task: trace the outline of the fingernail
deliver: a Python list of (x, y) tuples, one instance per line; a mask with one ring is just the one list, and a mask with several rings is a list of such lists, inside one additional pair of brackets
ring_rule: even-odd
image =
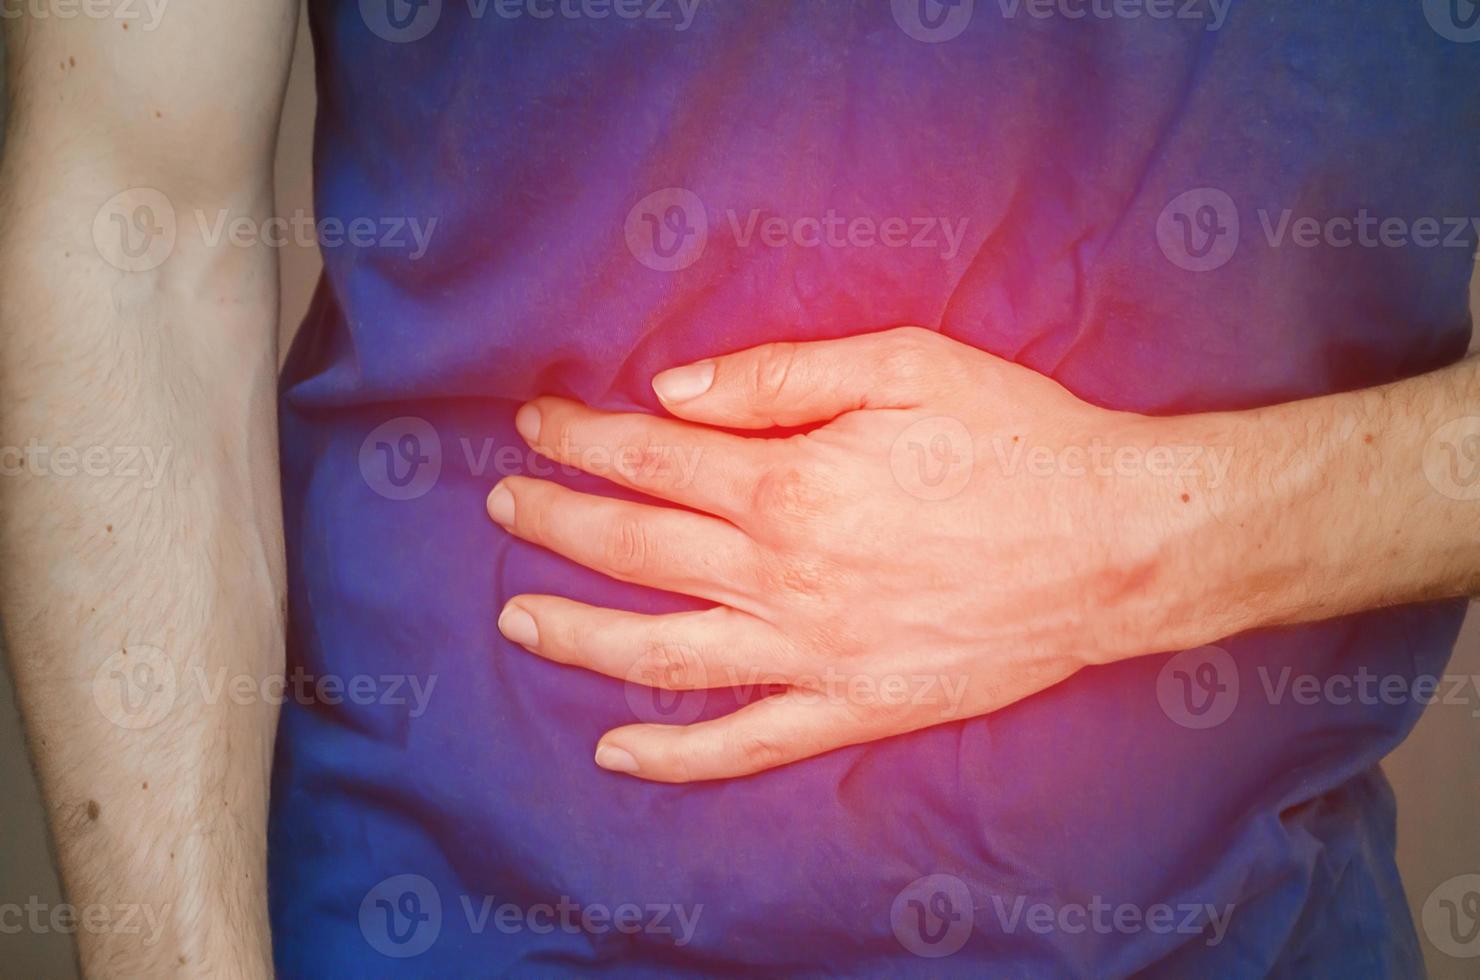
[(512, 642), (527, 647), (537, 647), (539, 638), (537, 626), (531, 615), (517, 605), (510, 604), (505, 606), (498, 620), (498, 627), (503, 636)]
[(639, 767), (637, 761), (633, 755), (624, 749), (611, 745), (602, 744), (598, 746), (595, 755), (595, 761), (598, 766), (607, 770), (620, 773), (636, 773)]
[(512, 527), (515, 520), (515, 501), (511, 492), (500, 483), (489, 495), (486, 505), (489, 516), (496, 522), (505, 527)]
[(532, 404), (526, 404), (520, 408), (515, 417), (515, 428), (522, 438), (528, 443), (533, 443), (539, 438), (541, 426), (541, 418), (539, 410)]
[(715, 364), (711, 361), (705, 361), (665, 371), (654, 377), (652, 385), (659, 398), (667, 402), (679, 402), (689, 400), (705, 393), (712, 385), (715, 374)]

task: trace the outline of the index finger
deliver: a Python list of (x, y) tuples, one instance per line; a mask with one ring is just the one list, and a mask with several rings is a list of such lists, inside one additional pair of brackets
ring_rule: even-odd
[(640, 492), (723, 517), (737, 519), (750, 509), (768, 441), (744, 438), (700, 425), (637, 413), (607, 413), (566, 399), (543, 397), (524, 405), (515, 416), (516, 429), (532, 448), (553, 460)]

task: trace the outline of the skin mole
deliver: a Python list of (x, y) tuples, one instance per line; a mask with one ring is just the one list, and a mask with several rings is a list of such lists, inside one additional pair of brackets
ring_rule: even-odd
[(86, 806), (86, 811), (89, 821), (95, 821), (99, 818), (100, 812), (100, 806), (96, 800), (89, 800)]

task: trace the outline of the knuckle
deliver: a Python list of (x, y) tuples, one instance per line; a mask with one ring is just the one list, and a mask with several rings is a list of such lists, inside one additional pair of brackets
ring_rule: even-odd
[(763, 516), (790, 522), (805, 523), (824, 517), (830, 505), (831, 496), (814, 472), (809, 472), (794, 466), (785, 466), (764, 472), (755, 483), (752, 502), (753, 512)]
[(695, 782), (703, 767), (697, 746), (681, 745), (665, 754), (662, 761), (662, 766), (667, 781), (677, 783)]
[(657, 640), (649, 644), (641, 659), (638, 672), (644, 681), (652, 686), (670, 690), (694, 690), (706, 687), (707, 679), (703, 659), (697, 648), (689, 644), (675, 641)]
[(784, 763), (787, 759), (787, 751), (785, 745), (775, 736), (751, 730), (743, 730), (730, 735), (729, 754), (736, 759), (747, 771), (760, 771), (773, 768)]
[(514, 498), (515, 504), (514, 525), (522, 535), (536, 541), (548, 540), (548, 509), (545, 505), (543, 490), (540, 481), (525, 477), (509, 477), (503, 482)]
[(775, 403), (785, 391), (795, 359), (796, 345), (791, 343), (778, 343), (767, 346), (753, 358), (747, 378), (748, 394), (756, 404), (765, 405)]
[(633, 575), (641, 573), (650, 566), (652, 559), (653, 542), (649, 532), (639, 521), (624, 517), (613, 522), (605, 533), (605, 539), (602, 546), (602, 555), (609, 567), (620, 574)]
[(828, 571), (825, 563), (810, 557), (790, 555), (777, 558), (774, 568), (773, 587), (779, 592), (791, 598), (802, 599), (819, 599), (827, 593)]
[(660, 475), (664, 472), (668, 457), (668, 447), (658, 441), (651, 432), (639, 431), (633, 433), (623, 441), (616, 463), (619, 472), (630, 480)]
[(896, 339), (885, 359), (885, 369), (890, 380), (897, 384), (914, 386), (926, 384), (934, 372), (932, 354), (926, 342), (921, 338), (911, 336)]
[(909, 325), (896, 328), (887, 333), (890, 338), (903, 344), (924, 347), (934, 343), (938, 340), (940, 335), (933, 331), (917, 325)]
[(571, 428), (569, 420), (559, 406), (542, 399), (531, 403), (539, 410), (539, 427), (535, 444), (556, 454), (570, 448)]

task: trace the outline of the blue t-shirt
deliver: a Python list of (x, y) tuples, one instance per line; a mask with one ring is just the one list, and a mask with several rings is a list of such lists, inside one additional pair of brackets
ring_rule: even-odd
[(271, 896), (278, 965), (284, 976), (720, 975), (1116, 976), (1417, 975), (1422, 959), (1393, 861), (1393, 798), (1377, 767), (1422, 711), (1421, 677), (1442, 672), (1462, 614), (1456, 603), (1394, 609), (1096, 668), (997, 714), (846, 749), (746, 779), (671, 786), (612, 775), (590, 761), (600, 734), (634, 719), (683, 721), (732, 711), (746, 693), (725, 689), (674, 697), (532, 656), (500, 638), (495, 619), (508, 596), (534, 591), (647, 613), (700, 607), (695, 600), (618, 583), (508, 536), (486, 518), (483, 498), (502, 475), (533, 472), (591, 492), (618, 493), (599, 479), (546, 468), (513, 432), (512, 414), (525, 399), (551, 393), (612, 410), (659, 411), (648, 382), (661, 369), (768, 341), (822, 339), (913, 323), (1034, 369), (1100, 406), (1161, 415), (1264, 405), (1426, 373), (1463, 356), (1480, 199), (1480, 42), (1470, 0), (1401, 3), (1322, 0), (314, 0), (320, 101), (315, 168), (327, 271), (282, 378), (282, 447), (290, 571), (290, 697), (282, 715), (273, 798)]

